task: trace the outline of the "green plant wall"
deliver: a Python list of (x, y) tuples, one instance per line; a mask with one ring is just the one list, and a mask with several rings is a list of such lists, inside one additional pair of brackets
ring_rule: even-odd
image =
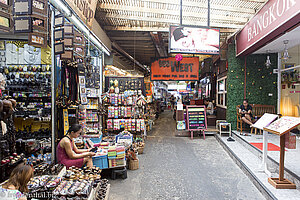
[(277, 54), (270, 54), (271, 66), (266, 68), (265, 63), (268, 55), (259, 54), (255, 54), (244, 57), (236, 57), (235, 52), (235, 45), (231, 43), (228, 47), (228, 64), (227, 87), (227, 111), (226, 115), (227, 121), (231, 123), (233, 129), (236, 129), (236, 106), (241, 105), (244, 98), (244, 89), (246, 84), (246, 97), (249, 101), (249, 104), (255, 104), (274, 105), (277, 109), (277, 74), (273, 74), (273, 69), (277, 68)]

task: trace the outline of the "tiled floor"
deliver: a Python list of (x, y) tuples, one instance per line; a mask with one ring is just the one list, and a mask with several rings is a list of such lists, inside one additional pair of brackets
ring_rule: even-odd
[[(300, 177), (300, 138), (297, 138), (296, 136), (296, 149), (287, 149), (286, 147), (285, 156), (285, 167)], [(262, 144), (263, 140), (263, 136), (261, 135), (260, 135), (249, 134), (249, 136), (240, 136), (244, 139), (250, 143), (261, 142)], [(280, 140), (279, 136), (272, 134), (269, 133), (268, 136), (268, 143), (272, 143), (278, 146), (280, 146)], [(276, 161), (279, 162), (280, 154), (280, 152), (278, 151), (268, 151), (268, 155)], [(240, 133), (238, 132), (234, 132), (238, 134)]]
[(264, 198), (260, 192), (243, 172), (235, 163), (218, 142), (214, 136), (207, 136), (205, 140), (201, 137), (195, 137), (193, 141), (188, 137), (176, 137), (174, 132), (176, 124), (170, 116), (171, 112), (166, 111), (160, 117), (153, 128), (153, 131), (147, 137), (145, 149), (143, 154), (139, 156), (139, 170), (128, 170), (128, 178), (124, 180), (120, 179), (110, 181), (111, 187), (109, 198), (111, 200), (209, 200), (260, 200)]
[[(256, 156), (243, 146), (243, 145), (236, 141), (234, 142), (228, 142), (226, 136), (222, 136), (221, 138), (226, 144), (239, 158), (255, 175), (268, 189), (277, 199), (281, 200), (288, 200), (286, 199), (293, 200), (300, 199), (300, 189), (293, 190), (287, 189), (283, 190), (275, 189), (272, 185), (268, 183), (268, 175), (261, 171), (260, 167), (262, 161)], [(300, 170), (297, 165), (297, 163), (299, 167), (300, 161), (300, 149), (292, 150), (287, 149), (286, 154), (286, 167), (288, 168), (298, 175)], [(249, 142), (262, 142), (262, 135), (252, 135), (248, 136), (241, 136)], [(279, 136), (269, 134), (269, 143), (275, 144), (279, 146)], [(279, 151), (269, 152), (268, 153), (269, 156), (278, 161), (279, 159)], [(278, 174), (271, 174), (275, 177), (278, 177)], [(299, 145), (299, 139), (297, 139), (297, 144)]]

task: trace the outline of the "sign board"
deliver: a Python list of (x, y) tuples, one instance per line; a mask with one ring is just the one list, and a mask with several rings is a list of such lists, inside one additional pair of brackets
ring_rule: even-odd
[(126, 90), (141, 90), (143, 95), (146, 96), (145, 86), (143, 77), (105, 77), (105, 91), (108, 91), (111, 86), (111, 83), (118, 83), (119, 91), (119, 92), (123, 93)]
[(218, 29), (200, 27), (186, 26), (181, 26), (171, 25), (169, 33), (169, 53), (181, 53), (204, 54), (208, 54), (219, 55), (220, 43), (220, 30)]
[(207, 128), (207, 122), (205, 106), (187, 106), (187, 127), (189, 131), (206, 130)]
[(153, 83), (149, 81), (145, 81), (144, 84), (145, 82), (146, 96), (152, 96), (153, 94)]
[(263, 130), (263, 128), (267, 126), (273, 122), (278, 116), (279, 115), (266, 113), (254, 124), (253, 123), (253, 127), (256, 128)]
[(97, 5), (97, 0), (66, 0), (66, 1), (68, 4), (81, 19), (90, 29), (92, 27), (92, 23), (94, 19), (96, 7)]
[(199, 78), (199, 57), (185, 57), (180, 61), (176, 61), (175, 57), (168, 57), (170, 58), (165, 58), (159, 59), (155, 61), (151, 64), (151, 80), (154, 81), (197, 81)]
[(300, 0), (268, 0), (266, 3), (257, 13), (245, 26), (237, 35), (236, 39), (237, 43), (236, 48), (236, 56), (245, 55), (253, 52), (265, 44), (271, 41), (278, 36), (298, 23), (300, 19)]
[(300, 125), (300, 117), (293, 117), (285, 116), (275, 121), (268, 126), (263, 129), (264, 130), (269, 132), (280, 136), (283, 135), (293, 129), (299, 125)]

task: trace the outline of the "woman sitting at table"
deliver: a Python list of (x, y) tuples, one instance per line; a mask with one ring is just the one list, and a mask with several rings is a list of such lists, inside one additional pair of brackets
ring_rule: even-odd
[(90, 169), (93, 165), (92, 158), (95, 154), (94, 152), (90, 152), (90, 149), (87, 149), (81, 150), (77, 148), (74, 142), (74, 138), (75, 138), (79, 137), (82, 131), (82, 127), (78, 124), (73, 124), (69, 129), (66, 136), (62, 138), (57, 147), (57, 157), (58, 163), (60, 163), (64, 165), (68, 168), (72, 166), (74, 166), (80, 168), (84, 166), (86, 164)]

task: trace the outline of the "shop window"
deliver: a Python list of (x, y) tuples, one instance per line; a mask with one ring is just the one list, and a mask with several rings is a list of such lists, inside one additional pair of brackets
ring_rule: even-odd
[(224, 108), (227, 108), (227, 77), (223, 77), (223, 78), (217, 80), (217, 106)]

